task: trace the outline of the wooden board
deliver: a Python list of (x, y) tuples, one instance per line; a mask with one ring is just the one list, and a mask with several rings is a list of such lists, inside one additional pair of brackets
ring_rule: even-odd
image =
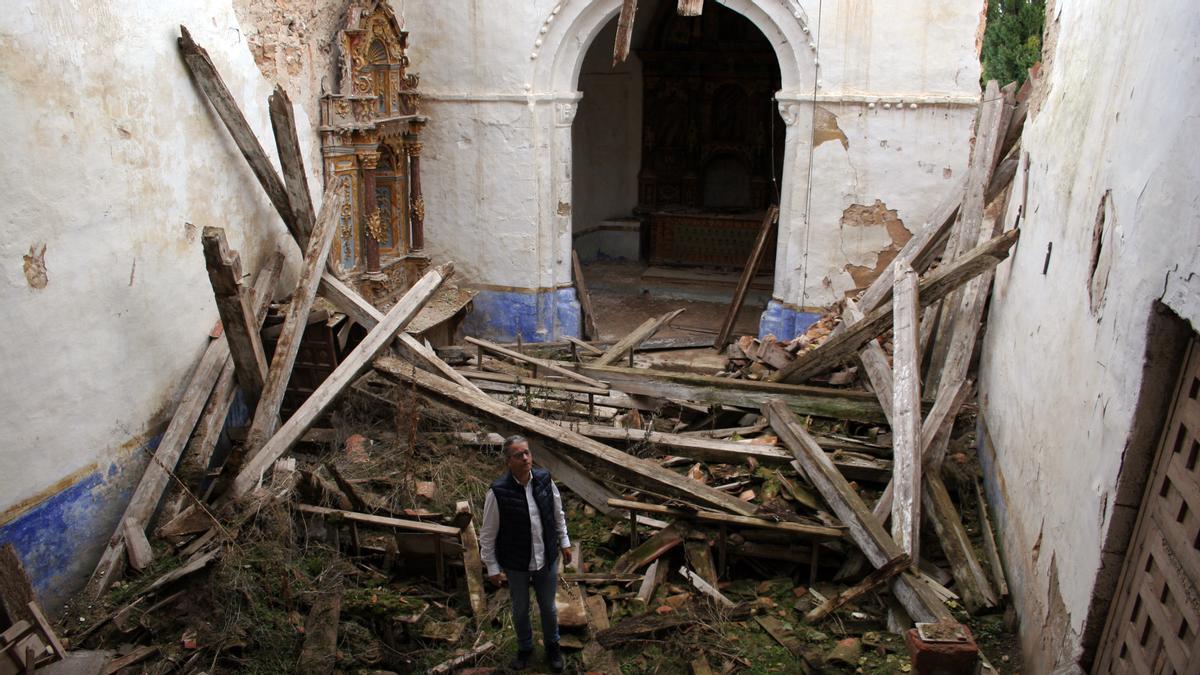
[(637, 570), (657, 560), (663, 555), (683, 543), (684, 537), (680, 528), (673, 523), (657, 533), (638, 546), (619, 557), (613, 567), (614, 573), (625, 573)]
[(464, 339), (469, 343), (489, 351), (520, 362), (528, 363), (554, 374), (577, 381), (588, 387), (606, 391), (608, 387), (605, 383), (580, 374), (549, 361), (528, 356), (519, 352), (511, 350), (488, 341), (468, 336)]
[(291, 102), (285, 90), (277, 84), (269, 100), (269, 112), (281, 166), (288, 202), (296, 224), (297, 242), (302, 249), (307, 247), (309, 237), (315, 227), (316, 219), (299, 141)]
[(325, 674), (332, 673), (336, 664), (338, 628), (341, 610), (342, 590), (336, 590), (332, 592), (319, 594), (316, 598), (305, 622), (305, 638), (298, 662), (300, 672)]
[(659, 505), (619, 499), (613, 499), (608, 501), (611, 507), (661, 515), (665, 517), (687, 519), (696, 521), (786, 532), (794, 535), (820, 539), (837, 539), (843, 536), (843, 531), (838, 528), (808, 525), (786, 521), (774, 521), (754, 516), (734, 515), (709, 511), (691, 511)]
[(33, 622), (34, 618), (29, 610), (29, 603), (34, 602), (35, 598), (30, 580), (26, 573), (14, 546), (9, 542), (0, 547), (0, 609), (12, 624), (22, 620)]
[(895, 346), (893, 372), (895, 410), (893, 414), (893, 472), (894, 498), (892, 514), (892, 534), (900, 548), (914, 561), (919, 561), (921, 488), (922, 467), (920, 441), (920, 407), (921, 397), (918, 352), (919, 308), (916, 274), (905, 262), (896, 266), (895, 276), (893, 341)]
[(598, 340), (600, 335), (595, 322), (595, 312), (592, 305), (590, 293), (587, 286), (580, 261), (577, 252), (572, 248), (572, 266), (576, 290), (581, 309), (582, 336), (586, 340)]
[(942, 480), (936, 471), (930, 471), (925, 477), (923, 488), (925, 516), (933, 525), (941, 547), (949, 562), (957, 591), (968, 611), (975, 613), (994, 607), (998, 604), (998, 600), (982, 567), (974, 553), (972, 544)]
[(618, 23), (617, 32), (614, 46), (613, 67), (625, 61), (629, 54), (633, 33), (633, 27), (637, 5), (637, 0), (622, 0)]
[(659, 317), (648, 319), (627, 335), (609, 348), (592, 363), (596, 366), (607, 366), (612, 365), (618, 361), (628, 352), (635, 349), (644, 341), (650, 338), (659, 330), (685, 310), (679, 309), (667, 313)]
[[(486, 610), (486, 589), (484, 585), (483, 568), (479, 543), (474, 523), (472, 518), (461, 530), (460, 535), (463, 546), (464, 565), (466, 570), (469, 603), (478, 625)], [(456, 505), (456, 512), (471, 515), (470, 503), (466, 501), (459, 501)]]
[(408, 531), (447, 536), (458, 538), (460, 530), (453, 527), (427, 522), (361, 513), (350, 511), (303, 504), (297, 504), (293, 507), (299, 512), (343, 519), (349, 521), (370, 525), (400, 529)]
[(267, 371), (267, 364), (250, 292), (243, 284), (240, 255), (228, 247), (223, 229), (206, 225), (203, 231), (202, 240), (207, 270), (235, 368), (235, 375), (249, 406), (256, 405), (262, 390)]

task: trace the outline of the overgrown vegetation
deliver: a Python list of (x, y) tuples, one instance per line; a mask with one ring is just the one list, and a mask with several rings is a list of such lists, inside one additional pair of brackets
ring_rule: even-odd
[(1014, 81), (1021, 85), (1028, 78), (1028, 69), (1040, 60), (1045, 16), (1045, 0), (990, 0), (987, 12), (987, 23), (982, 48), (981, 59), (983, 67), (982, 82), (995, 79), (1002, 84)]

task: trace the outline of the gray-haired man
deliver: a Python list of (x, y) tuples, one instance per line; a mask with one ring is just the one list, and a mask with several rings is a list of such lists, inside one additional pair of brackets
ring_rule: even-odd
[(534, 468), (528, 440), (520, 436), (511, 436), (505, 440), (503, 447), (507, 472), (493, 482), (487, 494), (480, 535), (481, 553), (490, 582), (499, 585), (506, 577), (510, 585), (514, 621), (518, 639), (518, 653), (509, 668), (520, 670), (528, 667), (533, 651), (529, 590), (532, 585), (537, 597), (548, 664), (557, 673), (563, 669), (564, 663), (560, 648), (555, 598), (557, 583), (557, 560), (560, 549), (565, 563), (571, 563), (570, 543), (560, 494), (548, 471)]

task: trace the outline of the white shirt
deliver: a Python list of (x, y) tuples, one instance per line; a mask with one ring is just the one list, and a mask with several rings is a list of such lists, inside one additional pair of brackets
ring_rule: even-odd
[[(494, 493), (490, 488), (486, 495), (483, 518), (479, 536), (482, 559), (486, 566), (488, 577), (499, 574), (501, 569), (496, 557), (496, 538), (499, 530), (500, 520), (499, 511)], [(524, 486), (530, 521), (531, 551), (529, 571), (535, 571), (544, 567), (546, 557), (540, 513), (532, 492), (532, 477)], [(562, 508), (561, 496), (556, 485), (551, 481), (555, 518), (559, 535), (559, 548), (570, 548), (571, 544), (568, 536), (565, 515)]]

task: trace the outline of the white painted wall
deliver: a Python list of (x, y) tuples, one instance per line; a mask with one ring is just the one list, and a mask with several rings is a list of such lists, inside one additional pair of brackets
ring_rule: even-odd
[[(130, 450), (125, 444), (155, 430), (199, 357), (217, 317), (198, 236), (205, 225), (223, 226), (249, 272), (276, 246), (290, 245), (293, 261), (299, 254), (228, 135), (192, 84), (175, 45), (182, 22), (208, 50), (260, 138), (272, 139), (266, 107), (270, 86), (258, 75), (228, 0), (193, 2), (73, 2), (12, 0), (0, 15), (0, 116), (5, 122), (5, 149), (0, 160), (0, 286), (6, 318), (0, 331), (5, 356), (0, 361), (0, 468), (0, 512), (9, 520), (15, 505), (38, 500), (60, 480), (104, 469)], [(23, 255), (44, 244), (49, 283), (41, 290), (30, 287), (23, 270)], [(311, 124), (301, 111), (300, 128)]]
[[(1048, 22), (1044, 103), (1025, 127), (1024, 138), (1030, 157), (1028, 204), (1017, 251), (998, 271), (981, 366), (982, 405), (994, 445), (995, 475), (988, 485), (1003, 517), (1001, 529), (1014, 598), (1022, 618), (1022, 639), (1031, 672), (1046, 672), (1075, 660), (1102, 558), (1101, 547), (1106, 531), (1127, 507), (1116, 506), (1116, 487), (1141, 382), (1148, 317), (1157, 298), (1196, 328), (1200, 328), (1200, 167), (1200, 128), (1194, 111), (1200, 100), (1200, 13), (1186, 0), (1152, 3), (1058, 0)], [(1092, 312), (1088, 291), (1093, 230), (1102, 196), (1112, 190), (1105, 243), (1112, 264), (1102, 308)], [(1067, 631), (1056, 636), (1048, 607), (1057, 601), (1049, 577), (1054, 560)], [(1042, 274), (1047, 245), (1054, 245), (1047, 272)], [(1018, 189), (1009, 210), (1011, 220), (1022, 197)], [(1111, 594), (1112, 579), (1105, 580), (1097, 591)]]

